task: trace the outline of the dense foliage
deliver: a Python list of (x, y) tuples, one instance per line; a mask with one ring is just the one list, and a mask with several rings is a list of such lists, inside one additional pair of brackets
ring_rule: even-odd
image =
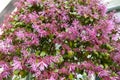
[[(11, 16), (6, 17), (4, 21), (1, 25), (0, 46), (0, 80), (5, 79), (5, 80), (14, 75), (25, 77), (31, 75), (30, 80), (78, 80), (83, 79), (84, 76), (91, 76), (93, 73), (98, 79), (103, 80), (120, 80), (120, 27), (117, 20), (114, 18), (113, 13), (106, 14), (106, 7), (98, 0), (20, 0), (15, 4), (18, 9), (9, 15)], [(20, 80), (19, 77), (15, 77), (14, 80)]]

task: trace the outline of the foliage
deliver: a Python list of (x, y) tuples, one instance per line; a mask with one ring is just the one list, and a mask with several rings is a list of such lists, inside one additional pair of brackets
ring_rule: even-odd
[[(119, 25), (113, 15), (113, 13), (106, 14), (106, 7), (98, 0), (20, 0), (15, 4), (18, 9), (9, 15), (4, 21), (1, 25), (1, 30), (4, 32), (0, 36), (0, 80), (5, 79), (14, 75), (17, 75), (21, 77), (25, 77), (31, 75), (30, 80), (76, 80), (79, 76), (83, 75), (83, 77), (87, 76), (91, 76), (91, 74), (95, 74), (98, 79), (105, 80), (120, 80), (120, 38), (119, 40), (120, 32)], [(19, 80), (18, 77), (14, 80)]]

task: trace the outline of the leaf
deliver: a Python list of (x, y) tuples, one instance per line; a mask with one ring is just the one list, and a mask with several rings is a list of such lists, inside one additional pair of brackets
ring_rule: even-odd
[(36, 80), (31, 78), (33, 78), (31, 73), (29, 73), (26, 78), (26, 80)]
[(22, 78), (25, 78), (27, 76), (28, 72), (24, 70), (20, 71), (20, 74)]
[(60, 70), (56, 69), (55, 68), (54, 72), (58, 72)]
[(93, 22), (95, 20), (92, 18), (90, 18), (90, 21)]
[(110, 51), (113, 51), (115, 49), (109, 44), (103, 44), (102, 43), (101, 48), (106, 49)]
[(16, 75), (18, 75), (20, 71), (21, 70), (15, 70), (13, 73)]
[(44, 57), (46, 54), (45, 50), (44, 52), (43, 50), (40, 55), (42, 57)]
[(40, 51), (36, 51), (35, 55), (36, 54), (38, 57), (40, 55)]
[(54, 63), (51, 63), (50, 66), (50, 68), (54, 68)]
[(95, 80), (101, 80), (97, 75)]
[(59, 63), (62, 63), (64, 60), (62, 56), (59, 58)]
[(19, 80), (21, 79), (17, 76), (12, 80)]
[(70, 73), (69, 78), (71, 80), (74, 78), (72, 73)]
[(68, 52), (68, 57), (70, 58), (74, 56), (74, 52), (71, 50), (69, 51)]

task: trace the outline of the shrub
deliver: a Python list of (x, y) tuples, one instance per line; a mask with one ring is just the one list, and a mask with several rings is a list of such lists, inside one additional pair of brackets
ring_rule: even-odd
[[(112, 13), (106, 14), (106, 7), (98, 0), (21, 0), (16, 3), (17, 10), (12, 13), (6, 18), (1, 26), (2, 33), (0, 36), (0, 80), (5, 79), (9, 77), (13, 77), (13, 75), (24, 77), (31, 75), (31, 80), (73, 80), (77, 79), (77, 74), (85, 76), (89, 76), (93, 73), (97, 77), (102, 80), (120, 80), (120, 42), (119, 37), (120, 32), (118, 23), (114, 22), (116, 21)], [(15, 79), (21, 80), (17, 76)]]

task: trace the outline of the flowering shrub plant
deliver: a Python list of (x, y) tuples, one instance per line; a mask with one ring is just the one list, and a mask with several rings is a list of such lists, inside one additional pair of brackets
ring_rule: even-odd
[[(17, 10), (12, 13), (6, 18), (1, 26), (2, 33), (0, 36), (0, 80), (5, 80), (14, 75), (25, 77), (31, 75), (30, 80), (79, 80), (83, 78), (81, 77), (78, 78), (78, 74), (82, 76), (86, 75), (89, 77), (93, 74), (100, 80), (120, 80), (120, 37), (119, 39), (120, 33), (120, 27), (117, 20), (114, 18), (113, 13), (106, 14), (106, 7), (98, 0), (20, 0), (16, 4)], [(20, 80), (17, 76), (14, 80)]]

